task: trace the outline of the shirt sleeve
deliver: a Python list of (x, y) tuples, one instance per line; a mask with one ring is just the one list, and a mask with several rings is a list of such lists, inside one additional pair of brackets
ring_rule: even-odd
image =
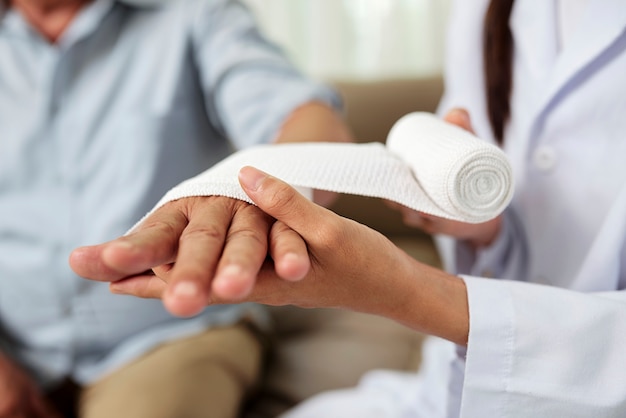
[(470, 312), (470, 330), (466, 361), (461, 410), (461, 417), (491, 416), (498, 417), (592, 417), (622, 417), (626, 406), (626, 356), (623, 349), (626, 343), (626, 293), (619, 291), (604, 293), (587, 294), (559, 288), (502, 280), (494, 280), (463, 276), (467, 286)]
[(299, 72), (280, 49), (262, 36), (250, 11), (239, 1), (214, 0), (210, 1), (198, 1), (198, 12), (192, 35), (195, 58), (200, 72), (199, 76), (204, 92), (210, 118), (215, 126), (223, 131), (238, 149), (252, 145), (269, 142), (276, 137), (282, 124), (291, 112), (301, 105), (313, 101), (320, 101), (336, 108), (342, 105), (337, 93), (327, 86), (305, 77)]

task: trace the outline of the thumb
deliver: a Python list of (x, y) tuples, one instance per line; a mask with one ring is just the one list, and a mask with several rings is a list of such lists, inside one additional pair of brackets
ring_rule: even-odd
[(239, 181), (244, 191), (259, 208), (276, 219), (281, 221), (306, 239), (319, 223), (323, 216), (327, 216), (327, 210), (310, 201), (299, 193), (292, 187), (286, 183), (264, 172), (249, 166), (241, 168), (239, 175)]

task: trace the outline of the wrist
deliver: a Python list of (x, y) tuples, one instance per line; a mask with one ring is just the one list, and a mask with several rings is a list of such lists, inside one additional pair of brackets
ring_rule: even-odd
[(385, 284), (385, 289), (393, 291), (393, 296), (387, 298), (388, 302), (379, 311), (374, 313), (388, 317), (420, 332), (440, 337), (460, 345), (467, 345), (469, 330), (469, 308), (467, 290), (464, 282), (460, 277), (449, 274), (441, 270), (421, 263), (406, 254), (406, 267), (397, 269), (398, 275)]
[(467, 345), (469, 330), (469, 309), (467, 289), (464, 282), (460, 277), (452, 275), (422, 264), (423, 269), (420, 273), (420, 281), (419, 292), (415, 297), (419, 297), (418, 316), (423, 332), (443, 338), (463, 346)]

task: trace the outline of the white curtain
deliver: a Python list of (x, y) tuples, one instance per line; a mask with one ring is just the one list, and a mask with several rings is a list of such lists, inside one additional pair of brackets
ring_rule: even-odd
[(254, 10), (265, 33), (284, 47), (297, 64), (310, 75), (324, 79), (372, 79), (419, 76), (441, 72), (443, 57), (442, 53), (449, 0), (244, 0)]

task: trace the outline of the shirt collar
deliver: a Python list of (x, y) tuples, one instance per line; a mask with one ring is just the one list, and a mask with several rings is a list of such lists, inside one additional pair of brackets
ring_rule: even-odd
[(163, 5), (167, 3), (172, 0), (118, 0), (119, 2), (130, 6), (142, 8), (143, 7), (152, 7), (159, 6)]
[(0, 0), (0, 24), (1, 24), (8, 9), (8, 0)]
[[(145, 8), (145, 9), (163, 6), (173, 0), (93, 0), (84, 7), (91, 7), (95, 3), (99, 3), (95, 8), (100, 8), (104, 7), (105, 9), (110, 7), (115, 3), (120, 3), (135, 8)], [(5, 26), (10, 11), (9, 0), (0, 0), (0, 31)]]
[[(170, 0), (116, 0), (122, 3), (134, 7), (140, 7), (138, 8), (146, 7), (150, 7), (159, 6), (163, 5)], [(9, 8), (8, 1), (10, 0), (0, 0), (0, 24), (1, 24)]]

